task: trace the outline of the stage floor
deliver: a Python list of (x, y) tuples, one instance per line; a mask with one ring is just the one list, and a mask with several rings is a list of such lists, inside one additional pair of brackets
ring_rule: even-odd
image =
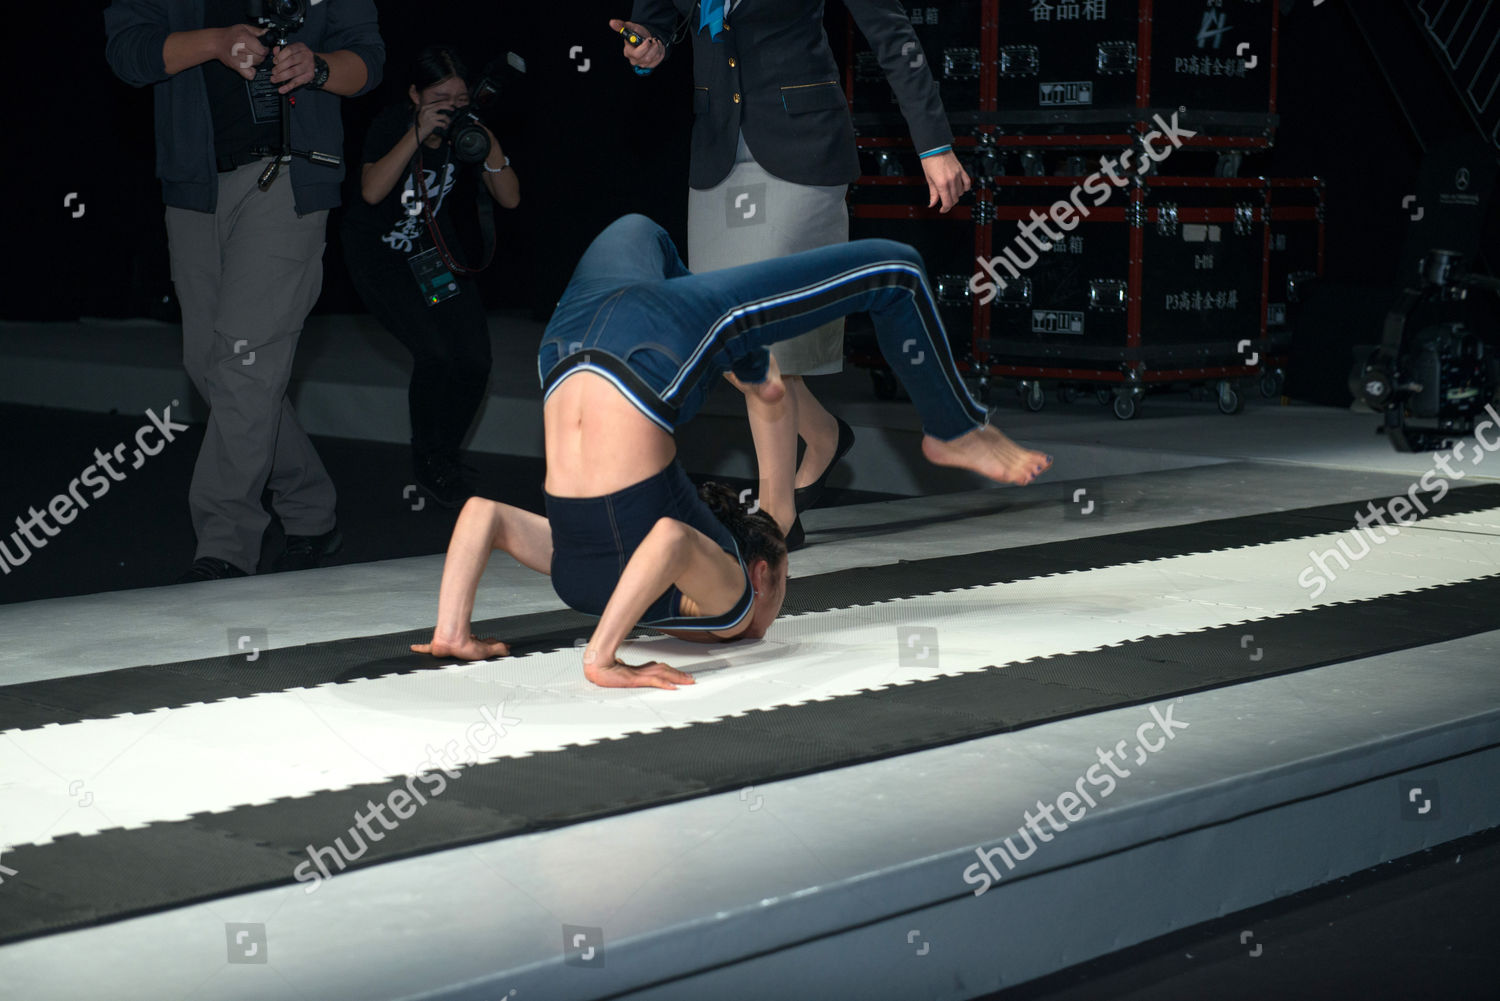
[(0, 981), (23, 998), (233, 998), (974, 997), (1500, 824), (1492, 778), (1500, 760), (1500, 490), (1477, 469), (1422, 517), (1322, 579), (1311, 557), (1355, 542), (1355, 514), (1413, 488), (1413, 475), (1223, 458), (1202, 465), (1088, 480), (1080, 496), (1055, 484), (914, 498), (810, 513), (810, 547), (794, 556), (787, 614), (764, 641), (711, 649), (643, 637), (624, 656), (662, 658), (699, 678), (679, 692), (605, 692), (582, 682), (575, 645), (589, 621), (561, 608), (547, 581), (499, 558), (481, 590), (476, 616), (518, 646), (517, 658), (449, 666), (405, 652), (434, 615), (440, 556), (0, 607), (0, 825)]

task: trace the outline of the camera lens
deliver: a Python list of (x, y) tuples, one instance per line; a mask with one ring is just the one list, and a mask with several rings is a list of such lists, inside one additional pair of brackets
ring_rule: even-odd
[(474, 113), (469, 107), (462, 107), (454, 110), (445, 136), (452, 145), (454, 159), (462, 163), (477, 163), (486, 159), (490, 151), (490, 139)]
[(463, 129), (453, 139), (455, 160), (465, 163), (479, 163), (489, 156), (490, 146), (488, 138), (480, 128), (470, 126)]

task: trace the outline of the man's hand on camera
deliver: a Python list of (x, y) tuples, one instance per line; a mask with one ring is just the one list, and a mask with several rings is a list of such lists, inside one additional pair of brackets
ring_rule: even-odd
[(222, 42), (218, 54), (218, 60), (248, 80), (254, 78), (258, 65), (262, 62), (269, 51), (258, 39), (268, 29), (242, 24), (222, 28)]
[(278, 93), (285, 94), (312, 81), (317, 72), (312, 50), (305, 43), (297, 42), (274, 50), (273, 69), (270, 79), (273, 84), (279, 84)]

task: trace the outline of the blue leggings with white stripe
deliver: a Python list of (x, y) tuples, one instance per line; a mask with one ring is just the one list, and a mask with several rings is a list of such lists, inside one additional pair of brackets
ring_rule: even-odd
[(642, 413), (669, 433), (693, 418), (717, 378), (728, 369), (747, 384), (766, 378), (770, 345), (794, 337), (851, 312), (870, 312), (883, 353), (918, 408), (926, 434), (949, 441), (986, 424), (986, 410), (969, 395), (955, 364), (917, 251), (895, 241), (869, 239), (834, 245), (753, 264), (697, 275), (688, 271), (666, 231), (642, 215), (628, 215), (611, 224), (592, 243), (575, 270), (540, 344), (538, 366), (545, 395), (576, 371), (592, 371), (610, 380)]

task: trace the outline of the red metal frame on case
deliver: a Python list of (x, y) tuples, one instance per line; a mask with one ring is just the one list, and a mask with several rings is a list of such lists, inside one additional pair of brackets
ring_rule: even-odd
[[(999, 6), (1001, 2), (1020, 3), (1024, 0), (983, 0), (979, 44), (981, 63), (986, 69), (980, 79), (980, 115), (982, 121), (1002, 125), (997, 76), (1000, 46)], [(1155, 0), (1135, 0), (1138, 4), (1137, 57), (1135, 101), (1138, 114), (1134, 123), (1137, 134), (1145, 134), (1155, 127), (1150, 118), (1160, 109), (1153, 109), (1152, 72), (1155, 62)], [(1262, 150), (1273, 146), (1274, 127), (1268, 126), (1263, 134), (1199, 136), (1184, 141), (1187, 146), (1225, 149)], [(1267, 114), (1275, 117), (1278, 107), (1280, 10), (1277, 0), (1266, 0), (1271, 13)], [(857, 27), (849, 17), (845, 37), (845, 95), (852, 112), (859, 116), (863, 110), (855, 105), (854, 73)], [(997, 138), (997, 144), (1030, 147), (1058, 144), (1055, 136), (1023, 130), (1014, 134)], [(1120, 133), (1093, 137), (1093, 144), (1106, 145), (1119, 142)], [(1070, 145), (1085, 145), (1080, 140)]]
[[(1056, 364), (1021, 363), (993, 355), (986, 344), (990, 339), (994, 305), (973, 300), (970, 359), (959, 361), (963, 372), (984, 377), (1039, 379), (1117, 384), (1133, 379), (1148, 385), (1174, 382), (1249, 378), (1287, 365), (1286, 343), (1275, 343), (1269, 331), (1271, 220), (1318, 222), (1317, 272), (1322, 275), (1326, 240), (1321, 204), (1278, 205), (1276, 192), (1309, 191), (1321, 202), (1322, 182), (1317, 179), (1214, 178), (1147, 178), (1145, 185), (1132, 185), (1124, 202), (1093, 209), (1090, 219), (1096, 223), (1127, 224), (1133, 215), (1143, 224), (1130, 226), (1126, 331), (1119, 362), (1062, 359)], [(1153, 365), (1137, 356), (1153, 346), (1144, 308), (1146, 229), (1161, 224), (1161, 209), (1146, 203), (1147, 190), (1175, 189), (1240, 192), (1256, 206), (1251, 219), (1258, 228), (1260, 268), (1257, 324), (1257, 364)], [(919, 175), (893, 177), (863, 176), (856, 183), (850, 206), (851, 217), (866, 219), (941, 219), (974, 221), (973, 247), (976, 260), (993, 257), (995, 234), (992, 222), (1027, 219), (1033, 210), (1045, 211), (1054, 200), (1045, 194), (1049, 189), (1071, 189), (1080, 179), (1065, 177), (1002, 177), (978, 181), (973, 194), (946, 216), (927, 206), (925, 179)], [(1233, 225), (1237, 210), (1231, 203), (1212, 206), (1176, 207), (1176, 222)], [(996, 205), (992, 197), (998, 184), (1010, 189), (1036, 188), (1038, 199), (1021, 204)], [(909, 139), (862, 137), (857, 142), (861, 149), (895, 149), (914, 156)], [(860, 197), (861, 189), (867, 192), (910, 189), (910, 202), (882, 200), (878, 205)], [(859, 366), (884, 367), (879, 357), (856, 354), (850, 360)], [(968, 136), (958, 142), (960, 152), (972, 149), (978, 142)]]

